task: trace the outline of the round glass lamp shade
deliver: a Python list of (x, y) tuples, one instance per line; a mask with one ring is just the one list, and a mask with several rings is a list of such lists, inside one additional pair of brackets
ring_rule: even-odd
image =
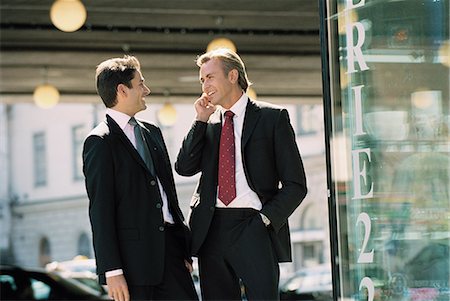
[(163, 105), (163, 106), (157, 113), (157, 118), (161, 125), (166, 126), (171, 126), (175, 124), (177, 117), (177, 112), (175, 108), (172, 104), (168, 103), (167, 103)]
[(443, 42), (439, 49), (439, 54), (441, 61), (442, 64), (450, 68), (450, 40), (448, 40)]
[(246, 93), (251, 99), (255, 100), (257, 99), (257, 95), (255, 90), (253, 88), (249, 87), (246, 92)]
[(34, 92), (33, 97), (34, 100), (36, 105), (42, 108), (50, 108), (54, 106), (58, 103), (60, 95), (58, 90), (52, 85), (48, 84), (44, 84), (37, 87)]
[(209, 43), (207, 47), (207, 52), (217, 49), (222, 48), (227, 48), (234, 52), (236, 52), (236, 47), (232, 41), (226, 38), (216, 38)]
[(67, 32), (72, 32), (76, 31), (83, 26), (85, 22), (87, 17), (87, 13), (85, 7), (81, 1), (77, 0), (56, 0), (53, 4), (50, 11), (50, 16), (51, 20), (55, 27), (62, 31)]

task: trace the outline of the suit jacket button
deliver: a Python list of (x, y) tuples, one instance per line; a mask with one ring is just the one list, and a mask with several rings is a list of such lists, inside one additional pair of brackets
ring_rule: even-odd
[(156, 206), (156, 208), (160, 209), (162, 207), (161, 203), (157, 203)]
[(214, 211), (215, 210), (215, 206), (214, 208), (213, 206), (209, 208), (211, 210), (209, 211)]
[(155, 186), (156, 182), (155, 180), (151, 180), (150, 183), (151, 186)]
[(164, 230), (164, 226), (160, 226), (159, 229), (160, 232), (163, 232)]

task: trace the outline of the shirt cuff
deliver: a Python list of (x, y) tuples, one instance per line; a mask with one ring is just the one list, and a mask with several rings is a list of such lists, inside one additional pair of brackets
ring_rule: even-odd
[(114, 270), (105, 272), (105, 277), (107, 278), (120, 275), (123, 275), (123, 270), (121, 269), (118, 269)]
[(262, 219), (262, 220), (266, 227), (270, 225), (271, 223), (271, 222), (268, 217), (261, 213), (260, 214), (260, 215)]

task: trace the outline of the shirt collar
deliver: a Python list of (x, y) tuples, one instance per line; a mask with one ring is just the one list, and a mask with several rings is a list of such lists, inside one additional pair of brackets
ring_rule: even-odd
[(107, 108), (106, 110), (106, 114), (108, 114), (119, 126), (123, 131), (125, 127), (126, 127), (131, 117), (130, 116), (126, 114), (110, 108)]
[(239, 99), (231, 108), (227, 110), (223, 108), (221, 108), (221, 113), (223, 118), (224, 113), (229, 110), (233, 112), (237, 118), (245, 114), (245, 110), (248, 102), (248, 95), (247, 97), (246, 93), (243, 93), (241, 97)]

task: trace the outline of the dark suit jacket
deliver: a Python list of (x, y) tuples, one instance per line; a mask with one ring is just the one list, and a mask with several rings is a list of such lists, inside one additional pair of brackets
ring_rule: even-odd
[[(104, 272), (111, 270), (122, 268), (128, 284), (137, 285), (154, 285), (161, 282), (163, 273), (165, 250), (164, 222), (162, 214), (162, 202), (155, 177), (151, 175), (141, 157), (115, 121), (107, 115), (106, 121), (99, 124), (86, 138), (83, 151), (83, 169), (86, 180), (86, 187), (89, 199), (89, 212), (93, 235), (93, 239), (98, 273), (100, 278), (100, 282), (105, 283)], [(152, 156), (157, 174), (167, 195), (170, 210), (174, 220), (178, 223), (183, 224), (183, 216), (178, 204), (171, 166), (161, 132), (156, 126), (146, 123), (140, 122), (144, 129), (144, 133)], [(186, 259), (189, 255), (188, 246), (186, 242)]]
[[(306, 179), (302, 162), (295, 139), (295, 135), (290, 123), (287, 111), (274, 105), (249, 100), (246, 110), (243, 128), (241, 148), (244, 172), (250, 188), (258, 195), (262, 205), (261, 213), (267, 216), (271, 222), (269, 230), (273, 247), (280, 262), (292, 261), (289, 229), (287, 220), (307, 194)], [(214, 213), (217, 196), (218, 174), (218, 158), (221, 127), (221, 115), (218, 109), (210, 118), (208, 123), (196, 121), (185, 138), (178, 156), (175, 168), (180, 175), (189, 176), (202, 172), (198, 185), (191, 202), (191, 209), (189, 222), (192, 233), (192, 253), (196, 256), (205, 239)]]

